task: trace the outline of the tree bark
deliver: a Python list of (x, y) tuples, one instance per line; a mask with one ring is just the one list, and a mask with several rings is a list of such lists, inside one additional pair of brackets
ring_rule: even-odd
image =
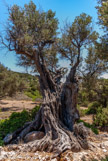
[(73, 131), (73, 126), (75, 122), (75, 121), (79, 119), (79, 113), (77, 109), (77, 104), (78, 88), (78, 81), (75, 76), (76, 68), (74, 67), (72, 68), (71, 68), (70, 72), (67, 78), (65, 83), (64, 84), (61, 97), (62, 108), (61, 109), (62, 113), (61, 117), (64, 123), (69, 129), (71, 131)]
[(88, 129), (83, 126), (83, 124), (75, 124), (75, 120), (79, 119), (79, 115), (78, 111), (76, 107), (77, 103), (78, 85), (78, 83), (75, 77), (76, 68), (72, 68), (62, 88), (56, 91), (50, 90), (44, 90), (44, 100), (42, 105), (39, 111), (36, 116), (34, 121), (33, 121), (27, 125), (27, 124), (22, 128), (18, 130), (12, 134), (12, 138), (9, 143), (14, 144), (19, 142), (22, 141), (24, 142), (24, 137), (30, 132), (35, 130), (36, 131), (42, 131), (46, 134), (45, 135), (41, 140), (36, 140), (22, 145), (22, 150), (27, 151), (29, 151), (31, 148), (33, 152), (37, 151), (42, 151), (53, 152), (57, 155), (59, 155), (63, 152), (67, 150), (71, 150), (76, 152), (81, 150), (82, 148), (86, 149), (90, 148), (89, 147), (87, 140), (88, 133)]

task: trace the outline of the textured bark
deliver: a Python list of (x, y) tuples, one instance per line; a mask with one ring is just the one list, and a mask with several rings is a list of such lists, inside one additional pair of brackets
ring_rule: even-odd
[(75, 120), (79, 118), (79, 115), (76, 107), (78, 90), (78, 86), (75, 76), (74, 78), (75, 71), (76, 70), (72, 68), (69, 75), (68, 76), (65, 83), (61, 89), (60, 91), (59, 87), (56, 92), (52, 90), (44, 90), (44, 100), (42, 105), (33, 122), (27, 124), (22, 128), (13, 133), (13, 137), (9, 143), (15, 143), (24, 142), (24, 138), (29, 132), (34, 131), (42, 131), (46, 134), (45, 135), (41, 140), (36, 140), (32, 142), (22, 145), (22, 149), (25, 151), (31, 151), (31, 148), (33, 152), (37, 151), (42, 151), (53, 152), (57, 155), (59, 155), (63, 152), (67, 150), (71, 150), (76, 152), (81, 150), (82, 148), (86, 149), (90, 147), (89, 146), (87, 140), (88, 133), (88, 129), (83, 126), (83, 124), (75, 124)]
[(77, 102), (78, 90), (78, 82), (75, 76), (75, 72), (76, 68), (72, 68), (67, 78), (65, 83), (64, 84), (61, 97), (62, 109), (61, 108), (62, 113), (61, 118), (66, 125), (69, 129), (69, 130), (73, 131), (73, 126), (75, 122), (75, 121), (79, 119), (79, 113), (76, 106), (77, 106)]

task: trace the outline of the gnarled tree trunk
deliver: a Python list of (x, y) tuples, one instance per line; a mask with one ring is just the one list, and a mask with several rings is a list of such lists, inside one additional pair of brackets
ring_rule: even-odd
[[(75, 77), (76, 68), (72, 68), (64, 84), (61, 88), (56, 88), (58, 87), (53, 85), (55, 85), (52, 81), (48, 82), (49, 76), (46, 69), (46, 73), (41, 73), (45, 76), (41, 78), (42, 84), (45, 89), (45, 83), (44, 85), (43, 82), (47, 82), (47, 91), (46, 89), (43, 90), (44, 94), (44, 100), (42, 105), (40, 109), (35, 118), (35, 120), (27, 125), (27, 124), (22, 128), (13, 133), (12, 138), (9, 143), (17, 143), (22, 140), (24, 140), (24, 137), (30, 132), (35, 130), (36, 131), (42, 131), (46, 134), (45, 135), (41, 140), (37, 140), (30, 142), (25, 145), (24, 146), (24, 150), (28, 150), (32, 147), (32, 151), (38, 151), (36, 150), (43, 151), (54, 152), (58, 155), (67, 150), (78, 151), (82, 150), (80, 149), (82, 148), (86, 149), (88, 148), (87, 135), (88, 132), (86, 128), (81, 124), (78, 125), (74, 123), (79, 118), (79, 114), (77, 108), (76, 109), (77, 101), (78, 87), (78, 83)], [(46, 79), (45, 81), (42, 79)]]

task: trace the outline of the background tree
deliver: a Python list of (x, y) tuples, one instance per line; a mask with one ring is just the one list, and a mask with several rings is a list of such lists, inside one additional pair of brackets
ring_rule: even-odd
[(98, 54), (98, 58), (99, 56), (101, 60), (102, 59), (107, 62), (108, 62), (108, 1), (106, 0), (99, 0), (99, 4), (98, 2), (99, 5), (96, 7), (98, 11), (98, 17), (100, 26), (101, 25), (104, 32), (104, 34), (105, 35), (101, 36), (100, 41), (101, 42), (97, 44)]
[[(82, 103), (82, 105), (88, 106), (89, 102), (97, 101), (100, 102), (99, 100), (103, 100), (101, 98), (102, 95), (105, 97), (104, 99), (106, 100), (106, 96), (107, 88), (105, 87), (106, 91), (104, 89), (102, 94), (102, 89), (103, 83), (104, 81), (105, 85), (106, 86), (104, 79), (100, 79), (100, 76), (105, 72), (107, 72), (108, 66), (108, 33), (108, 22), (107, 24), (108, 11), (107, 13), (108, 2), (104, 0), (100, 0), (97, 7), (98, 11), (99, 23), (101, 26), (103, 31), (103, 35), (100, 35), (99, 40), (100, 41), (96, 41), (93, 45), (88, 47), (88, 49), (87, 56), (83, 62), (83, 66), (80, 70), (82, 76), (82, 80), (80, 84), (79, 100), (79, 103)], [(100, 104), (104, 107), (105, 105), (101, 102)], [(98, 93), (97, 91), (99, 90), (100, 92)]]
[[(16, 132), (12, 135), (11, 143), (15, 143), (22, 139), (24, 140), (25, 135), (32, 131), (37, 130), (44, 131), (45, 135), (41, 140), (37, 140), (25, 146), (29, 149), (29, 145), (32, 146), (33, 151), (39, 150), (52, 151), (58, 154), (68, 149), (75, 151), (79, 151), (82, 148), (87, 149), (89, 146), (87, 140), (87, 129), (82, 125), (75, 125), (75, 121), (79, 118), (79, 114), (77, 109), (78, 81), (76, 78), (76, 71), (80, 62), (81, 55), (82, 49), (90, 43), (94, 42), (97, 38), (97, 34), (92, 29), (91, 17), (86, 15), (87, 14), (82, 14), (75, 19), (71, 26), (68, 27), (65, 32), (62, 36), (62, 39), (58, 45), (57, 31), (58, 27), (58, 21), (55, 17), (55, 13), (50, 10), (46, 12), (40, 12), (36, 7), (32, 0), (29, 4), (24, 6), (24, 8), (20, 8), (19, 6), (15, 5), (9, 10), (9, 14), (8, 25), (6, 31), (5, 38), (1, 37), (2, 44), (6, 47), (11, 51), (15, 51), (16, 54), (21, 55), (21, 58), (23, 58), (23, 62), (25, 61), (33, 64), (39, 74), (40, 85), (42, 93), (44, 100), (42, 105), (38, 113), (35, 118), (36, 119), (27, 126), (26, 125), (21, 129)], [(57, 60), (56, 56), (59, 51), (62, 55), (62, 56), (71, 58), (71, 68), (69, 73), (64, 84), (61, 85), (60, 80), (61, 76), (62, 76), (59, 68), (54, 69), (54, 74), (51, 74), (53, 60), (51, 64), (49, 62), (50, 58), (56, 61)], [(57, 44), (58, 50), (58, 52), (56, 50), (54, 52), (53, 46)], [(63, 40), (66, 35), (66, 41)], [(60, 73), (60, 75), (57, 74)]]
[(108, 79), (102, 79), (102, 78), (98, 80), (96, 85), (97, 85), (95, 89), (94, 90), (97, 94), (97, 100), (103, 108), (104, 108), (108, 107)]
[(98, 12), (99, 23), (102, 25), (104, 25), (102, 26), (106, 28), (107, 31), (108, 29), (108, 21), (107, 23), (108, 17), (108, 1), (106, 0), (100, 0), (98, 1), (99, 5), (97, 6)]
[(81, 86), (82, 84), (82, 91), (80, 91), (80, 94), (84, 92), (86, 93), (86, 101), (90, 102), (94, 100), (92, 99), (95, 99), (94, 93), (94, 89), (96, 89), (97, 83), (99, 81), (99, 77), (101, 76), (103, 72), (107, 71), (107, 63), (99, 58), (97, 54), (98, 51), (96, 50), (95, 46), (89, 46), (87, 50), (87, 55), (84, 61), (82, 68), (80, 70), (82, 77), (82, 81)]

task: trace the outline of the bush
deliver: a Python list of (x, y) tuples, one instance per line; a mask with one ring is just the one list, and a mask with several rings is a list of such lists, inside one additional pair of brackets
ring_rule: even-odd
[(0, 137), (0, 146), (3, 146), (4, 144), (3, 139), (4, 138)]
[(23, 126), (26, 122), (32, 121), (35, 117), (35, 116), (38, 111), (40, 107), (41, 106), (37, 106), (30, 111), (23, 110), (22, 112), (14, 112), (10, 115), (9, 119), (1, 120), (0, 123), (0, 146), (3, 145), (3, 139), (6, 135), (15, 131), (19, 128)]
[(30, 115), (32, 121), (35, 117), (37, 112), (39, 111), (40, 107), (39, 105), (35, 107), (31, 110)]
[(100, 106), (100, 104), (96, 101), (91, 103), (90, 103), (88, 107), (87, 114), (96, 114), (98, 109)]
[(102, 127), (108, 126), (108, 106), (107, 108), (103, 108), (102, 107), (98, 108), (97, 113), (94, 117), (94, 122), (93, 120), (94, 125)]
[(85, 100), (86, 101), (83, 101), (81, 105), (85, 107), (88, 107), (89, 102)]
[(86, 104), (87, 100), (87, 93), (85, 91), (81, 91), (81, 89), (78, 94), (78, 100), (79, 104), (83, 105), (87, 105), (87, 102)]
[(42, 97), (39, 91), (38, 90), (34, 91), (30, 89), (31, 90), (26, 91), (25, 94), (26, 95), (31, 98), (32, 98), (33, 101), (35, 101), (37, 97), (38, 98), (42, 98)]
[(23, 112), (13, 112), (9, 118), (9, 119), (2, 120), (0, 123), (0, 137), (3, 138), (9, 133), (11, 133), (15, 131), (19, 128), (23, 126), (25, 123), (26, 122), (30, 121), (30, 117), (29, 112), (28, 112), (25, 110), (21, 111)]
[(77, 123), (83, 122), (84, 126), (88, 127), (89, 128), (96, 134), (98, 134), (99, 133), (97, 128), (94, 127), (94, 125), (92, 125), (83, 121), (84, 120), (78, 120)]
[(79, 109), (79, 113), (80, 117), (82, 117), (86, 115), (87, 110)]
[(85, 116), (88, 110), (89, 109), (81, 109), (79, 105), (77, 105), (77, 108), (79, 112), (80, 117), (81, 117)]

